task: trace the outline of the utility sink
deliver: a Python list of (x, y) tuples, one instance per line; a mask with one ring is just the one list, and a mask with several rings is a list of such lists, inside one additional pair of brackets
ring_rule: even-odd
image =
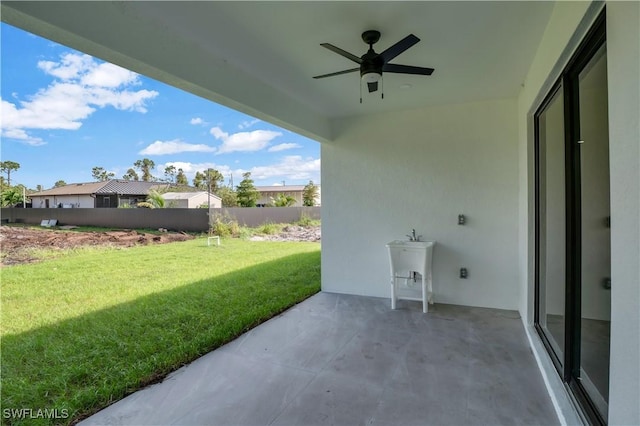
[[(396, 310), (396, 301), (401, 299), (406, 300), (423, 301), (423, 312), (428, 313), (428, 304), (433, 303), (432, 296), (432, 254), (436, 241), (417, 241), (395, 240), (386, 244), (389, 254), (391, 277), (391, 308)], [(416, 273), (422, 277), (418, 284)]]
[(397, 247), (404, 248), (408, 247), (421, 248), (426, 248), (434, 245), (436, 243), (433, 241), (417, 241), (399, 240), (395, 240), (388, 243), (386, 247)]

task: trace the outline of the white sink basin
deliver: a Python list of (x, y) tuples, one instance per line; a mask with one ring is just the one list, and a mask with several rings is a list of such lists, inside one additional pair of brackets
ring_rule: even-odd
[(430, 268), (430, 264), (431, 252), (435, 243), (434, 241), (417, 241), (396, 240), (389, 242), (386, 246), (388, 249), (390, 257), (392, 275), (399, 272), (406, 273), (410, 271), (414, 271), (424, 275), (427, 271), (427, 267)]
[(390, 248), (396, 248), (394, 247), (403, 248), (411, 247), (418, 248), (426, 248), (434, 245), (435, 241), (417, 241), (399, 240), (395, 240), (390, 242), (385, 245)]
[[(431, 270), (432, 254), (435, 241), (417, 241), (395, 240), (386, 244), (389, 254), (391, 273), (391, 289), (392, 309), (396, 308), (396, 299), (415, 300), (419, 300), (423, 302), (423, 312), (427, 313), (428, 307), (428, 303), (432, 303), (432, 275)], [(420, 286), (415, 281), (415, 272), (420, 274), (422, 278)]]

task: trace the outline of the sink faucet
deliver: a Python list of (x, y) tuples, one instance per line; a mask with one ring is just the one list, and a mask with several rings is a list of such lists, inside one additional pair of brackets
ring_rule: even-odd
[(415, 229), (412, 229), (412, 233), (405, 236), (409, 237), (409, 241), (419, 241), (422, 236), (421, 235), (417, 236), (416, 235)]

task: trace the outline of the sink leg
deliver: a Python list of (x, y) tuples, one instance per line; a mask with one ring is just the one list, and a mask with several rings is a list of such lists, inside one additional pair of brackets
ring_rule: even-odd
[(422, 280), (422, 295), (423, 309), (423, 313), (428, 313), (428, 295), (426, 281), (426, 279), (423, 275)]
[(391, 280), (391, 309), (394, 310), (396, 309), (396, 294), (395, 277), (392, 277)]

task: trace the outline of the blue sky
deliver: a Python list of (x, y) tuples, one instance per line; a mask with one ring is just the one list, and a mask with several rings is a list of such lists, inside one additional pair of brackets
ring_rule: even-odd
[(20, 169), (11, 175), (12, 183), (21, 183), (32, 189), (39, 185), (49, 189), (58, 179), (70, 183), (92, 181), (91, 169), (96, 166), (102, 167), (121, 178), (135, 161), (146, 157), (156, 162), (155, 177), (164, 178), (164, 168), (170, 164), (183, 169), (191, 181), (196, 172), (211, 167), (221, 171), (227, 180), (232, 173), (234, 186), (240, 182), (242, 173), (250, 170), (256, 185), (305, 184), (310, 180), (320, 184), (320, 143), (151, 79), (2, 23), (1, 28), (1, 159), (20, 163)]

